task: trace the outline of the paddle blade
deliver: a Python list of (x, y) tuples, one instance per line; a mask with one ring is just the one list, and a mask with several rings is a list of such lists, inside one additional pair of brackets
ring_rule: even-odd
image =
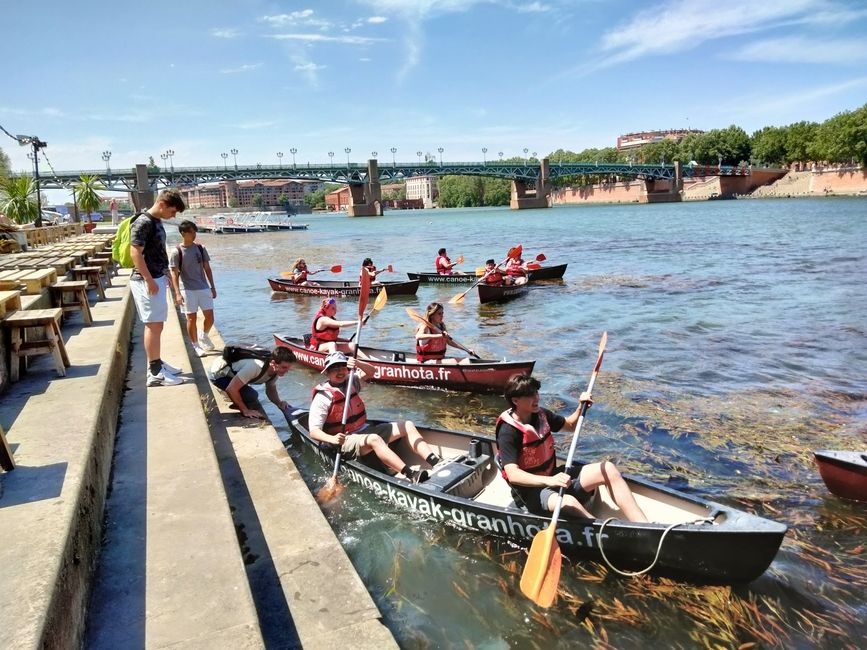
[(547, 259), (545, 255), (542, 252), (535, 257), (536, 261), (537, 261), (541, 262), (546, 260)]
[(390, 263), (387, 267), (387, 271), (389, 272), (393, 272), (393, 268), (391, 264)]
[(520, 588), (523, 594), (538, 605), (546, 608), (551, 606), (556, 599), (562, 562), (562, 556), (556, 540), (556, 526), (549, 526), (534, 537), (520, 582)]
[(475, 270), (475, 275), (478, 276), (482, 276), (484, 275), (486, 270), (485, 267), (477, 267)]
[(460, 304), (463, 302), (466, 294), (462, 293), (453, 297), (449, 300), (449, 304), (454, 304), (452, 305)]
[(523, 252), (522, 245), (521, 243), (515, 247), (510, 249), (507, 255), (507, 259), (517, 259), (521, 257)]
[(387, 302), (387, 292), (384, 286), (378, 294), (374, 302), (373, 307), (373, 311), (379, 311), (384, 307)]
[(331, 273), (338, 273), (342, 272), (342, 265), (335, 265), (330, 268)]
[(527, 264), (527, 269), (530, 270), (537, 270), (542, 268), (541, 264), (535, 263), (531, 263)]
[(290, 271), (285, 271), (280, 273), (281, 278), (292, 278), (294, 277), (294, 273)]
[(320, 504), (326, 504), (338, 498), (343, 491), (344, 487), (338, 480), (336, 476), (331, 476), (323, 487), (318, 492), (315, 497), (317, 502)]
[(464, 257), (465, 256), (461, 255), (456, 259), (455, 263), (456, 265), (464, 262)]

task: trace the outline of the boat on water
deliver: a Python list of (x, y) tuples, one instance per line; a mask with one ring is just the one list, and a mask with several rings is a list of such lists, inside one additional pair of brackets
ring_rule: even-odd
[[(435, 272), (420, 272), (414, 273), (408, 272), (407, 274), (410, 280), (418, 280), (423, 283), (467, 284), (470, 284), (478, 280), (479, 275), (472, 274), (456, 275), (441, 275)], [(528, 270), (527, 275), (529, 281), (560, 279), (564, 276), (568, 264), (557, 265)]]
[[(370, 381), (381, 384), (422, 388), (435, 388), (478, 393), (502, 393), (507, 380), (515, 374), (531, 374), (536, 361), (506, 361), (474, 359), (468, 364), (418, 364), (414, 353), (360, 346), (360, 350), (368, 356), (364, 361), (375, 367)], [(326, 353), (311, 350), (308, 346), (309, 334), (302, 338), (274, 334), (275, 345), (290, 348), (299, 362), (313, 369), (323, 370)]]
[[(604, 562), (620, 571), (639, 571), (649, 568), (652, 574), (713, 584), (746, 583), (759, 577), (774, 559), (788, 527), (782, 524), (634, 477), (625, 476), (638, 503), (653, 523), (636, 523), (618, 519), (619, 510), (604, 486), (600, 487), (588, 506), (595, 519), (563, 518), (558, 521), (556, 536), (560, 550), (575, 558)], [(415, 424), (436, 453), (447, 460), (432, 468), (401, 439), (391, 447), (412, 468), (430, 470), (431, 477), (418, 485), (387, 473), (374, 454), (342, 463), (341, 482), (354, 483), (380, 498), (439, 523), (505, 539), (526, 546), (549, 522), (551, 517), (535, 515), (515, 504), (510, 488), (495, 464), (495, 440), (483, 435), (423, 427)], [(311, 439), (307, 427), (308, 411), (296, 410), (288, 416), (290, 429), (312, 448), (329, 468), (334, 464), (334, 451)]]
[(199, 231), (220, 234), (257, 233), (262, 232), (284, 230), (308, 230), (309, 224), (292, 223), (290, 215), (283, 213), (275, 213), (255, 212), (253, 213), (230, 213), (196, 217), (195, 221)]
[(513, 285), (490, 285), (485, 283), (481, 283), (477, 286), (479, 301), (482, 304), (493, 302), (503, 302), (513, 300), (525, 294), (528, 290), (529, 282)]
[(822, 450), (813, 453), (821, 476), (825, 484), (832, 493), (843, 498), (861, 501), (867, 501), (867, 452)]
[[(304, 295), (323, 296), (336, 296), (347, 297), (360, 295), (360, 288), (357, 281), (315, 281), (318, 286), (294, 284), (291, 280), (282, 278), (268, 278), (272, 291)], [(373, 283), (370, 288), (369, 295), (376, 295), (384, 286), (389, 296), (406, 295), (415, 295), (418, 289), (419, 281), (410, 281)]]

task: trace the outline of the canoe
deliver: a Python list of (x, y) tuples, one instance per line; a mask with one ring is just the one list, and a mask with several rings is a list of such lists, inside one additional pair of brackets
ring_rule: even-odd
[(492, 285), (481, 283), (477, 286), (479, 302), (483, 304), (491, 302), (503, 302), (515, 299), (523, 295), (527, 292), (529, 283), (525, 283), (520, 285)]
[[(463, 365), (421, 364), (417, 362), (414, 353), (360, 346), (360, 350), (371, 358), (364, 360), (375, 368), (371, 381), (380, 384), (421, 388), (436, 388), (478, 393), (503, 393), (506, 381), (513, 375), (523, 373), (530, 374), (536, 361), (471, 360), (470, 364)], [(304, 339), (273, 334), (275, 345), (290, 348), (300, 363), (319, 371), (324, 367), (325, 353), (311, 350), (306, 347)]]
[[(410, 280), (418, 280), (423, 283), (471, 284), (477, 280), (478, 276), (473, 274), (459, 275), (440, 275), (434, 272), (422, 272), (414, 273), (408, 272), (407, 274)], [(557, 279), (562, 279), (568, 264), (561, 264), (553, 266), (530, 270), (527, 275), (529, 281), (533, 281)]]
[(824, 450), (813, 452), (817, 463), (821, 477), (830, 491), (839, 497), (861, 501), (867, 501), (867, 451), (863, 452), (839, 451)]
[[(287, 279), (279, 278), (268, 278), (272, 291), (279, 292), (285, 292), (293, 294), (320, 296), (339, 296), (343, 297), (360, 295), (360, 289), (357, 281), (316, 281), (319, 286), (306, 286), (296, 285)], [(372, 284), (370, 288), (370, 295), (377, 295), (384, 286), (389, 296), (406, 295), (415, 295), (420, 282), (416, 281), (386, 282)]]
[[(573, 557), (603, 562), (603, 551), (609, 565), (623, 571), (639, 571), (652, 565), (653, 574), (705, 583), (726, 584), (750, 582), (760, 576), (774, 559), (787, 529), (785, 525), (634, 477), (625, 476), (640, 506), (654, 523), (633, 523), (616, 518), (620, 512), (603, 485), (588, 505), (595, 518), (559, 518), (556, 535), (561, 551)], [(439, 523), (505, 539), (527, 547), (537, 532), (546, 527), (551, 518), (532, 514), (514, 503), (511, 491), (495, 464), (495, 441), (488, 436), (418, 426), (425, 439), (445, 461), (433, 468), (412, 451), (404, 438), (391, 446), (411, 468), (430, 470), (431, 478), (417, 485), (386, 473), (374, 454), (342, 463), (342, 483), (354, 483), (380, 498)], [(307, 411), (297, 410), (288, 416), (290, 429), (312, 448), (330, 470), (334, 463), (333, 450), (312, 440), (307, 429)]]

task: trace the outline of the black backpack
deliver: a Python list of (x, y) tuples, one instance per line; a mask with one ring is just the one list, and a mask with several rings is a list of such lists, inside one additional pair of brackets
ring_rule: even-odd
[(265, 348), (236, 345), (225, 345), (222, 354), (222, 358), (228, 365), (234, 376), (236, 372), (232, 364), (243, 359), (253, 359), (260, 360), (265, 362), (263, 369), (250, 383), (257, 381), (268, 371), (271, 355), (271, 351)]

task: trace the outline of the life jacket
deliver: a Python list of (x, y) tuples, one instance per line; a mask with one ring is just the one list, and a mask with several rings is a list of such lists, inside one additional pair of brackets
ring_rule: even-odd
[(516, 261), (510, 260), (510, 263), (507, 265), (506, 270), (507, 275), (515, 277), (524, 277), (527, 275), (525, 270), (520, 263)]
[[(438, 274), (443, 275), (452, 275), (452, 270), (450, 266), (451, 262), (450, 258), (446, 256), (437, 256), (435, 263), (435, 267)], [(443, 264), (440, 260), (444, 260)]]
[(306, 268), (301, 270), (296, 267), (291, 281), (295, 284), (302, 284), (307, 281), (308, 277), (308, 271)]
[(503, 273), (499, 268), (495, 268), (494, 270), (489, 273), (485, 279), (485, 283), (490, 285), (499, 286), (505, 284)]
[(345, 428), (342, 426), (342, 422), (345, 399), (345, 391), (326, 382), (315, 386), (312, 395), (313, 399), (319, 393), (327, 395), (331, 401), (329, 409), (323, 428), (324, 432), (331, 435), (344, 431), (349, 434), (359, 430), (366, 424), (366, 412), (364, 403), (357, 391), (353, 391), (349, 406)]
[(332, 326), (327, 327), (323, 330), (317, 330), (316, 325), (320, 317), (325, 316), (324, 311), (320, 309), (315, 316), (312, 323), (309, 347), (313, 350), (318, 350), (320, 345), (323, 343), (335, 341), (338, 339), (340, 327)]
[[(553, 436), (544, 411), (539, 410), (539, 427), (538, 432), (531, 425), (525, 424), (515, 418), (511, 409), (500, 414), (496, 422), (497, 428), (502, 421), (520, 431), (523, 436), (521, 450), (518, 459), (518, 467), (526, 472), (540, 475), (549, 476), (556, 466), (556, 456)], [(503, 478), (508, 479), (504, 467), (501, 471)], [(498, 452), (499, 466), (503, 466), (499, 450)]]
[[(438, 338), (420, 339), (416, 339), (416, 357), (419, 364), (429, 360), (444, 359), (447, 346), (447, 341), (445, 337), (436, 337)], [(443, 328), (433, 328), (425, 327), (425, 333), (440, 333)]]

